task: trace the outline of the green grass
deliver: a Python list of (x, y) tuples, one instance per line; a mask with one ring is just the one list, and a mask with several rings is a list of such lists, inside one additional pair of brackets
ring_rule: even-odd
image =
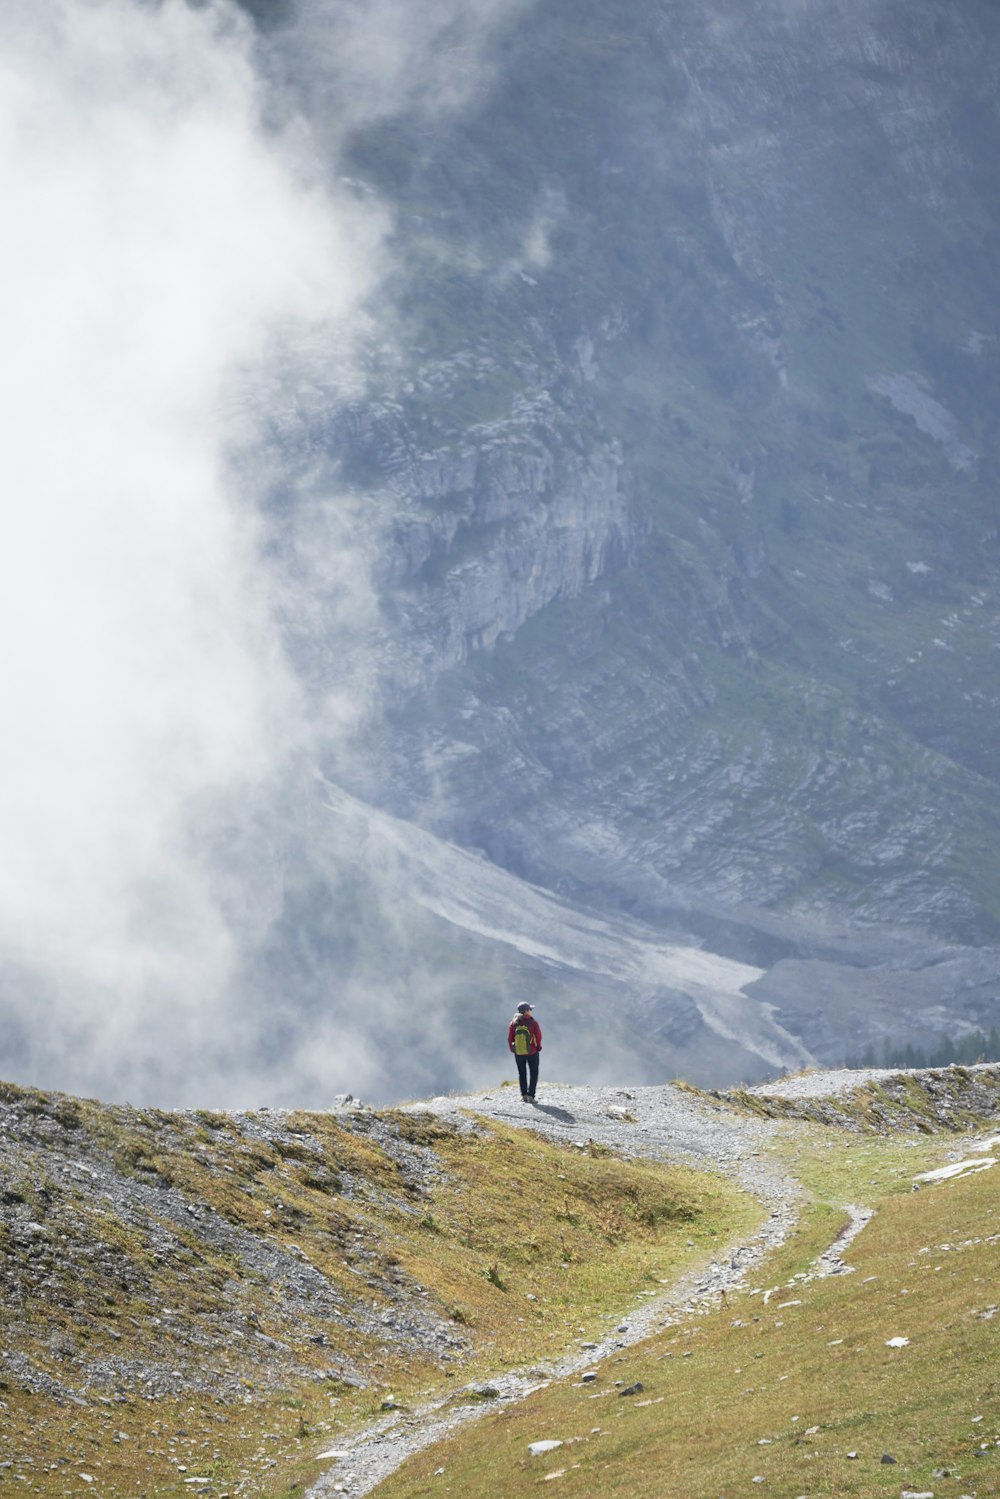
[[(803, 1180), (818, 1194), (798, 1231), (747, 1290), (710, 1315), (690, 1319), (602, 1367), (595, 1385), (568, 1382), (535, 1394), (522, 1406), (492, 1415), (441, 1447), (419, 1455), (377, 1490), (381, 1499), (416, 1499), (450, 1492), (465, 1499), (520, 1499), (549, 1477), (560, 1495), (607, 1499), (730, 1499), (750, 1493), (896, 1499), (903, 1488), (932, 1492), (940, 1499), (1000, 1489), (996, 1300), (1000, 1205), (991, 1172), (913, 1192), (910, 1179), (931, 1154), (927, 1141), (896, 1138), (846, 1147), (823, 1131), (795, 1130), (787, 1138)], [(877, 1202), (877, 1216), (846, 1253), (854, 1274), (790, 1283), (837, 1232), (842, 1218), (827, 1195)], [(537, 1459), (528, 1455), (528, 1443), (550, 1437), (565, 1445)], [(644, 1390), (626, 1400), (618, 1391), (638, 1381)], [(911, 1338), (906, 1349), (885, 1346), (895, 1335)]]
[[(443, 1304), (460, 1309), (477, 1345), (474, 1365), (484, 1370), (556, 1353), (584, 1326), (595, 1333), (617, 1318), (637, 1294), (671, 1275), (733, 1234), (750, 1231), (761, 1210), (720, 1178), (647, 1162), (627, 1163), (598, 1147), (589, 1152), (557, 1147), (523, 1131), (496, 1126), (472, 1139), (454, 1139), (437, 1147), (455, 1182), (434, 1195), (434, 1228), (395, 1235), (396, 1250), (406, 1271), (423, 1284), (433, 1284)], [(508, 1290), (500, 1295), (489, 1271), (495, 1265)]]

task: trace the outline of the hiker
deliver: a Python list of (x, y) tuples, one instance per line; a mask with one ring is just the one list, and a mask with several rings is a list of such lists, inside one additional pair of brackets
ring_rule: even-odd
[(520, 1082), (522, 1100), (534, 1102), (539, 1068), (539, 1054), (542, 1048), (542, 1031), (532, 1014), (532, 1005), (523, 1001), (517, 1007), (517, 1011), (508, 1028), (508, 1045), (515, 1058)]

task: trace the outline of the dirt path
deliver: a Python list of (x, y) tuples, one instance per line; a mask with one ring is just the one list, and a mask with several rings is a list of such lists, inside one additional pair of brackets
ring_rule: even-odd
[[(770, 1251), (784, 1241), (796, 1224), (802, 1192), (798, 1182), (765, 1152), (778, 1127), (769, 1121), (740, 1117), (676, 1087), (613, 1089), (550, 1085), (536, 1105), (522, 1104), (515, 1090), (503, 1087), (463, 1096), (437, 1098), (410, 1106), (412, 1111), (467, 1118), (469, 1112), (531, 1128), (553, 1138), (585, 1147), (589, 1141), (609, 1146), (627, 1155), (681, 1162), (728, 1174), (766, 1205), (770, 1214), (756, 1234), (724, 1247), (712, 1261), (688, 1272), (660, 1296), (643, 1298), (614, 1331), (596, 1343), (567, 1352), (560, 1360), (491, 1379), (486, 1399), (481, 1385), (452, 1391), (417, 1410), (388, 1414), (339, 1447), (321, 1455), (333, 1466), (309, 1492), (307, 1499), (326, 1499), (339, 1492), (357, 1499), (370, 1492), (412, 1455), (504, 1403), (517, 1401), (549, 1383), (581, 1372), (675, 1322), (717, 1304), (721, 1293), (737, 1288)], [(842, 1250), (871, 1217), (869, 1210), (850, 1206), (851, 1224), (815, 1263), (814, 1274), (843, 1273)]]

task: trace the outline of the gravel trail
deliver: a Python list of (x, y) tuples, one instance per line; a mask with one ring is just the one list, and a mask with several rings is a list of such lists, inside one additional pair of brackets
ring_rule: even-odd
[(881, 1083), (885, 1079), (907, 1074), (920, 1076), (920, 1069), (886, 1068), (811, 1070), (784, 1077), (775, 1081), (758, 1084), (747, 1089), (747, 1093), (788, 1098), (808, 1098), (835, 1097), (850, 1093), (867, 1082)]
[[(783, 1242), (796, 1222), (801, 1188), (765, 1150), (779, 1126), (769, 1121), (742, 1117), (675, 1086), (610, 1088), (548, 1085), (535, 1105), (523, 1103), (514, 1088), (499, 1087), (467, 1095), (440, 1097), (407, 1106), (410, 1111), (466, 1120), (471, 1113), (533, 1129), (550, 1137), (583, 1147), (590, 1141), (612, 1147), (625, 1155), (684, 1163), (730, 1175), (770, 1209), (762, 1227), (746, 1240), (721, 1248), (715, 1259), (686, 1273), (661, 1296), (645, 1296), (612, 1332), (590, 1345), (567, 1351), (560, 1360), (491, 1379), (485, 1399), (482, 1385), (454, 1391), (418, 1410), (388, 1414), (355, 1438), (323, 1456), (334, 1465), (309, 1492), (309, 1499), (325, 1499), (342, 1492), (361, 1499), (414, 1454), (501, 1404), (516, 1401), (552, 1381), (577, 1375), (676, 1321), (715, 1305), (723, 1292), (738, 1287), (771, 1249)], [(867, 1220), (866, 1210), (850, 1208), (852, 1223), (816, 1264), (815, 1274), (843, 1273), (842, 1250)]]

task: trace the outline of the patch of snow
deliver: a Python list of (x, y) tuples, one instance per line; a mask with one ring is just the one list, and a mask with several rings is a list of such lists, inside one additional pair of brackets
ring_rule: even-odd
[(870, 390), (887, 398), (894, 408), (910, 418), (922, 432), (941, 445), (949, 462), (958, 472), (975, 468), (979, 455), (960, 440), (958, 422), (951, 412), (931, 396), (926, 379), (917, 372), (910, 371), (866, 377), (866, 384)]
[(774, 1068), (802, 1067), (815, 1061), (805, 1047), (776, 1021), (776, 1007), (752, 999), (743, 990), (763, 976), (763, 969), (698, 948), (665, 941), (654, 929), (624, 917), (612, 921), (580, 908), (418, 827), (366, 805), (327, 781), (327, 808), (354, 828), (365, 844), (369, 863), (385, 870), (414, 903), (466, 932), (498, 942), (527, 957), (567, 972), (604, 977), (646, 993), (655, 987), (689, 994), (706, 1025), (718, 1035), (756, 1052)]
[(977, 1157), (954, 1163), (920, 1174), (913, 1179), (918, 1182), (937, 1182), (955, 1178), (987, 1169), (996, 1164), (996, 1157)]

